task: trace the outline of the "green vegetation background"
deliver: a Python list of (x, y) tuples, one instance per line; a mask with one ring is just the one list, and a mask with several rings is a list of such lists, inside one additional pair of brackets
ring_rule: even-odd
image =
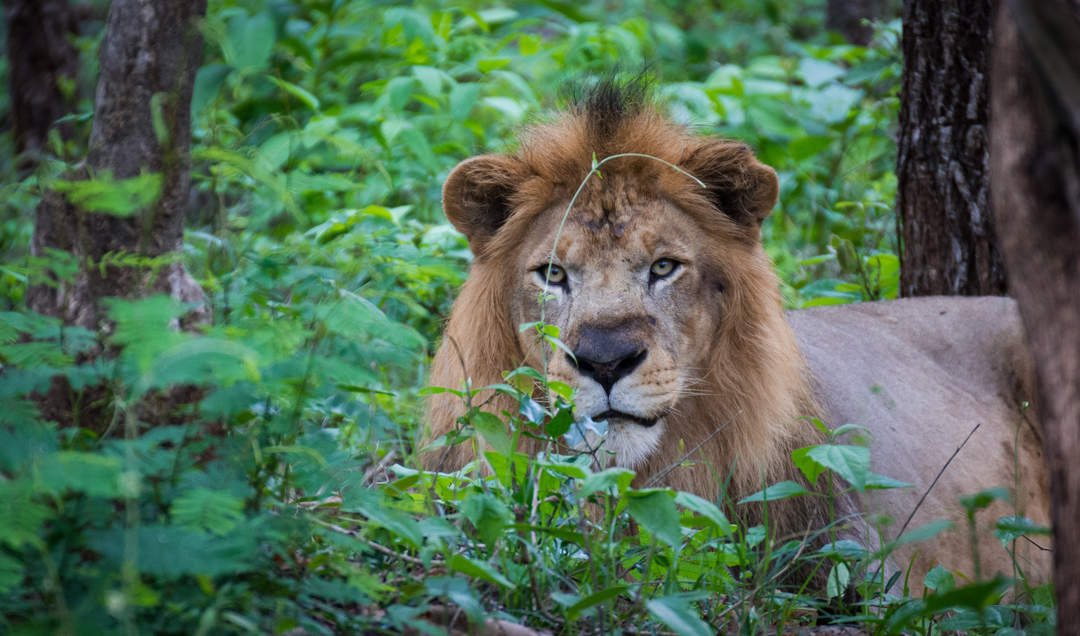
[[(439, 206), (441, 182), (457, 162), (474, 154), (513, 149), (515, 130), (557, 108), (565, 85), (590, 74), (646, 68), (657, 78), (656, 95), (674, 118), (702, 131), (745, 140), (781, 175), (781, 200), (763, 233), (793, 306), (896, 297), (894, 135), (900, 67), (896, 23), (882, 24), (872, 47), (851, 46), (823, 29), (823, 1), (688, 3), (679, 1), (410, 4), (308, 0), (211, 0), (205, 25), (206, 50), (193, 101), (193, 186), (183, 259), (208, 296), (213, 324), (190, 334), (170, 327), (186, 308), (167, 298), (111, 302), (112, 332), (94, 333), (25, 312), (24, 290), (46, 267), (64, 271), (64, 254), (33, 260), (28, 253), (35, 204), (66, 168), (84, 156), (93, 105), (84, 100), (71, 118), (74, 140), (52, 139), (47, 159), (25, 180), (15, 177), (10, 130), (0, 134), (0, 364), (0, 631), (12, 633), (190, 633), (432, 630), (455, 619), (431, 609), (452, 604), (474, 621), (491, 615), (567, 633), (629, 626), (703, 634), (726, 625), (749, 632), (835, 607), (850, 575), (840, 551), (833, 555), (829, 599), (773, 589), (769, 563), (752, 569), (762, 529), (733, 529), (716, 504), (664, 491), (630, 491), (624, 470), (593, 474), (580, 461), (533, 468), (526, 486), (504, 465), (494, 480), (422, 476), (413, 469), (427, 363), (470, 258), (466, 242), (446, 223)], [(140, 185), (87, 183), (68, 190), (102, 214), (130, 214)], [(65, 376), (78, 406), (71, 422), (45, 422), (30, 394), (46, 389), (55, 375)], [(201, 387), (182, 418), (147, 420), (144, 399), (181, 384)], [(890, 614), (848, 610), (883, 628), (901, 628), (934, 613), (914, 599)], [(100, 25), (78, 41), (85, 73), (69, 90), (93, 86)], [(607, 511), (601, 522), (587, 521), (582, 504), (589, 496)], [(941, 573), (930, 587), (948, 591), (952, 576)], [(105, 429), (81, 424), (105, 413)], [(106, 346), (114, 357), (87, 357)], [(631, 516), (641, 531), (624, 533)]]

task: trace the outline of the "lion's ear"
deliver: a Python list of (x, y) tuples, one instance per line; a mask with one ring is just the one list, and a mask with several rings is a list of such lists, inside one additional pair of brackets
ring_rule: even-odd
[(757, 228), (771, 212), (778, 198), (779, 186), (775, 171), (757, 160), (750, 148), (741, 142), (719, 140), (708, 142), (693, 150), (679, 165), (705, 183), (708, 189), (708, 198), (718, 209), (740, 224)]
[(458, 164), (448, 177), (443, 188), (443, 210), (450, 222), (467, 237), (472, 251), (479, 257), (487, 243), (508, 218), (511, 212), (510, 197), (523, 180), (523, 168), (521, 162), (513, 158), (500, 155), (482, 155), (465, 160)]

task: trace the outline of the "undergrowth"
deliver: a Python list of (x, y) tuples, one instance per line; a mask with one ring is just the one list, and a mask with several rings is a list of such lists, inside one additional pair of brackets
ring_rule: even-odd
[[(451, 10), (430, 1), (403, 6), (323, 0), (211, 0), (204, 28), (207, 46), (193, 101), (193, 194), (181, 258), (206, 292), (212, 321), (183, 332), (175, 324), (191, 308), (164, 297), (110, 300), (107, 331), (74, 327), (25, 309), (25, 288), (45, 273), (75, 272), (70, 254), (28, 255), (34, 207), (46, 190), (60, 186), (102, 214), (132, 214), (141, 182), (59, 183), (58, 178), (84, 156), (92, 109), (88, 94), (70, 119), (78, 134), (53, 139), (33, 174), (20, 178), (4, 153), (0, 230), (0, 631), (7, 633), (349, 633), (434, 632), (494, 617), (562, 633), (786, 631), (820, 622), (852, 622), (872, 632), (1053, 630), (1050, 593), (1040, 588), (1011, 601), (1023, 584), (996, 579), (961, 586), (943, 569), (907, 588), (930, 590), (908, 598), (903, 585), (874, 576), (884, 555), (823, 535), (773, 542), (763, 527), (739, 527), (725, 513), (741, 505), (658, 488), (633, 488), (629, 470), (597, 468), (593, 454), (557, 455), (557, 439), (573, 434), (569, 391), (530, 369), (515, 369), (494, 390), (514, 396), (520, 409), (500, 417), (472, 408), (452, 442), (489, 448), (477, 463), (451, 475), (416, 470), (422, 392), (449, 391), (471, 402), (485, 387), (423, 388), (430, 349), (470, 259), (466, 244), (441, 217), (438, 192), (448, 169), (467, 156), (506, 148), (518, 126), (551, 106), (567, 78), (651, 63), (660, 100), (678, 120), (747, 141), (781, 176), (781, 204), (762, 232), (793, 307), (895, 297), (898, 273), (893, 233), (893, 127), (899, 71), (896, 23), (882, 24), (873, 47), (848, 46), (822, 30), (823, 2), (734, 2), (726, 10), (690, 11), (677, 2), (626, 3), (623, 8), (544, 2), (495, 7), (469, 2)], [(868, 452), (837, 430), (824, 450), (804, 449), (794, 459), (820, 493), (790, 483), (768, 485), (767, 496), (831, 496), (820, 473), (832, 471), (848, 489), (891, 485), (870, 473)], [(551, 438), (553, 451), (534, 457), (515, 455), (513, 434)], [(1040, 529), (1017, 517), (999, 524), (1003, 544)], [(69, 412), (42, 412), (40, 398), (52, 390), (68, 394)], [(91, 29), (75, 43), (92, 60), (101, 35)], [(531, 398), (537, 383), (558, 397), (545, 406)], [(825, 579), (824, 590), (791, 575), (805, 570)], [(967, 501), (973, 513), (998, 493), (990, 490)], [(941, 528), (911, 529), (902, 540), (919, 540)], [(551, 326), (537, 325), (539, 338), (558, 339)]]

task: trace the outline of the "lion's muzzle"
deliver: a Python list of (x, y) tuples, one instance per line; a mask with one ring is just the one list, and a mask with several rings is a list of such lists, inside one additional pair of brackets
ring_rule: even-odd
[(577, 346), (574, 350), (573, 356), (567, 356), (571, 365), (576, 366), (581, 373), (599, 383), (606, 394), (610, 394), (614, 384), (637, 369), (646, 358), (647, 350), (644, 344), (638, 339), (628, 337), (623, 329), (583, 327), (580, 332)]

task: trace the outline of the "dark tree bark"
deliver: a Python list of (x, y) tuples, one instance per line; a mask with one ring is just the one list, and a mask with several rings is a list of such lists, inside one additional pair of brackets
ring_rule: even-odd
[(889, 0), (828, 0), (826, 12), (826, 26), (831, 29), (842, 33), (848, 41), (864, 46), (869, 43), (873, 35), (873, 29), (863, 21), (879, 19), (884, 16), (889, 7)]
[(1051, 481), (1054, 546), (1054, 579), (1058, 601), (1058, 625), (1062, 633), (1074, 633), (1080, 624), (1080, 451), (1080, 217), (1080, 53), (1080, 0), (1041, 0), (1037, 3), (1006, 0), (998, 15), (993, 60), (991, 141), (993, 204), (1012, 294), (1017, 298), (1036, 363), (1039, 408), (1043, 429), (1043, 446)]
[(901, 296), (1003, 294), (1006, 290), (1005, 272), (996, 245), (993, 219), (989, 208), (987, 125), (992, 6), (995, 0), (904, 0), (902, 38), (904, 66), (901, 96), (897, 207), (901, 250)]
[(7, 0), (7, 55), (9, 63), (9, 98), (16, 153), (22, 155), (18, 165), (20, 172), (28, 172), (36, 163), (36, 157), (45, 145), (49, 130), (55, 121), (72, 110), (74, 94), (65, 94), (61, 87), (66, 82), (73, 85), (78, 73), (78, 53), (70, 41), (70, 37), (77, 29), (77, 16), (65, 0)]
[(45, 255), (50, 248), (73, 253), (81, 267), (75, 280), (33, 284), (27, 293), (30, 309), (85, 327), (97, 329), (101, 315), (101, 300), (106, 297), (131, 297), (163, 292), (186, 301), (203, 301), (202, 291), (179, 262), (153, 267), (101, 265), (106, 255), (136, 255), (142, 257), (166, 257), (180, 249), (190, 180), (190, 106), (194, 77), (201, 59), (202, 39), (195, 21), (205, 14), (206, 0), (113, 0), (109, 10), (100, 55), (100, 70), (88, 156), (80, 172), (68, 178), (109, 175), (116, 180), (136, 177), (145, 171), (162, 175), (161, 197), (131, 217), (120, 217), (83, 211), (57, 192), (48, 192), (39, 206), (31, 248), (34, 255)]

